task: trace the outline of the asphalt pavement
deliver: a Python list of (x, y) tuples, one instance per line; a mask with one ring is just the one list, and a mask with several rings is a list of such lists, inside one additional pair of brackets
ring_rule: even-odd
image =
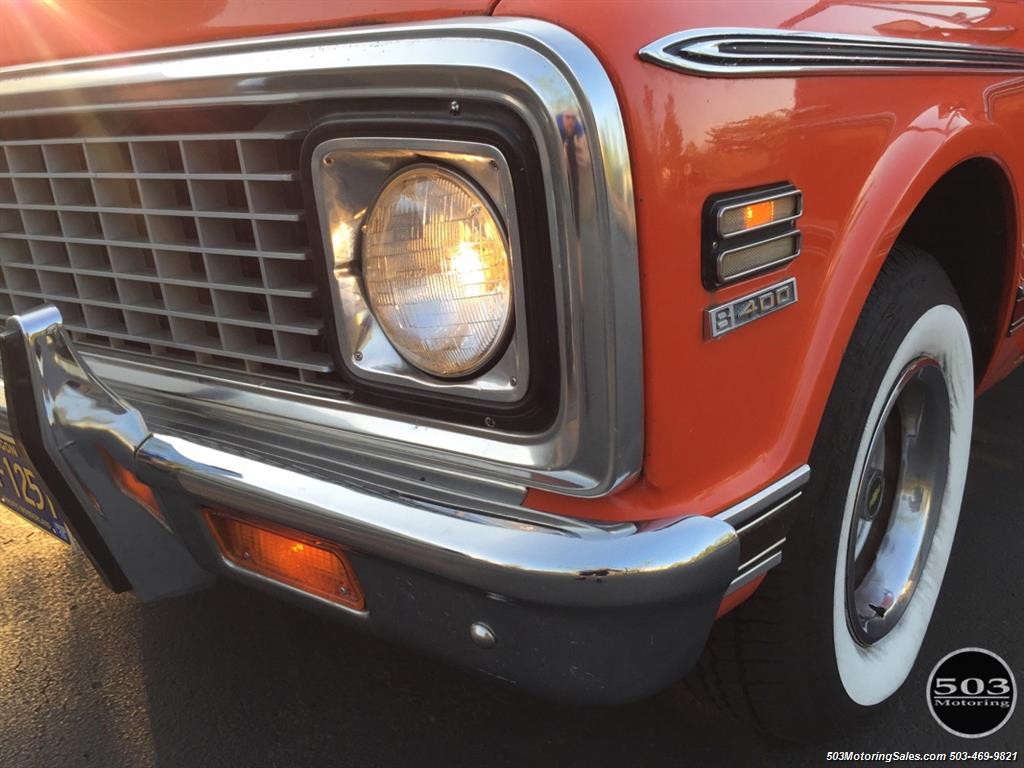
[(928, 713), (924, 692), (929, 669), (950, 650), (977, 645), (1000, 654), (1024, 682), (1024, 368), (979, 401), (967, 495), (946, 583), (916, 670), (892, 702), (871, 722), (827, 743), (797, 746), (772, 744), (679, 687), (644, 702), (616, 708), (573, 707), (541, 701), (333, 623), (329, 619), (228, 582), (202, 593), (150, 605), (107, 593), (84, 558), (0, 508), (0, 767), (68, 766), (190, 768), (202, 766), (534, 766), (823, 764), (828, 750), (883, 751), (1018, 750), (1018, 764), (1024, 761), (1024, 704), (997, 735), (968, 741), (943, 732)]

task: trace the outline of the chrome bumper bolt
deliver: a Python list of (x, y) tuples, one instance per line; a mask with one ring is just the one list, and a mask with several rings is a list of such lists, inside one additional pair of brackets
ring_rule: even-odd
[(474, 622), (470, 627), (470, 637), (477, 646), (483, 649), (492, 649), (496, 644), (496, 636), (493, 631), (487, 624), (480, 622)]

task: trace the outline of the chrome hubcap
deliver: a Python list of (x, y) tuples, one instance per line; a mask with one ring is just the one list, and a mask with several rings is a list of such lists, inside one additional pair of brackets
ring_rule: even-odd
[(936, 359), (921, 356), (904, 370), (889, 396), (870, 441), (867, 460), (861, 473), (847, 545), (846, 600), (848, 622), (854, 638), (863, 645), (871, 645), (889, 633), (902, 617), (914, 593), (930, 548), (946, 485), (951, 437), (950, 397), (946, 379)]

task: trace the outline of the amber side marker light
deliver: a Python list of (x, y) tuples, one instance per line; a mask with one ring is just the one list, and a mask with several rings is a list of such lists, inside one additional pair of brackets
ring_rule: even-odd
[(302, 532), (251, 520), (218, 510), (203, 509), (206, 520), (225, 558), (236, 566), (337, 604), (360, 611), (365, 607), (365, 601), (353, 569), (344, 551), (337, 545), (323, 541)]
[(759, 203), (745, 206), (741, 209), (742, 215), (742, 226), (744, 230), (760, 227), (775, 222), (775, 201), (767, 201)]
[(757, 189), (726, 193), (709, 198), (704, 207), (702, 229), (702, 280), (708, 290), (787, 265), (800, 254), (801, 235), (795, 224), (803, 213), (803, 198), (799, 190), (791, 184), (782, 183)]

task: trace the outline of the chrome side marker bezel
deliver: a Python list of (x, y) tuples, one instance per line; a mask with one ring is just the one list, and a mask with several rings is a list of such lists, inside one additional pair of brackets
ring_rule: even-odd
[[(710, 291), (787, 265), (800, 255), (802, 244), (802, 234), (796, 225), (803, 214), (804, 201), (802, 192), (791, 182), (780, 182), (769, 186), (713, 195), (705, 202), (702, 213), (701, 250), (701, 277), (704, 287)], [(742, 229), (729, 231), (725, 226), (725, 219), (728, 214), (767, 203), (777, 203), (788, 200), (792, 205), (792, 213), (768, 220)], [(790, 240), (790, 247), (779, 253), (750, 262), (746, 268), (738, 271), (727, 268), (727, 259), (734, 256), (740, 257), (769, 244), (786, 239)]]

